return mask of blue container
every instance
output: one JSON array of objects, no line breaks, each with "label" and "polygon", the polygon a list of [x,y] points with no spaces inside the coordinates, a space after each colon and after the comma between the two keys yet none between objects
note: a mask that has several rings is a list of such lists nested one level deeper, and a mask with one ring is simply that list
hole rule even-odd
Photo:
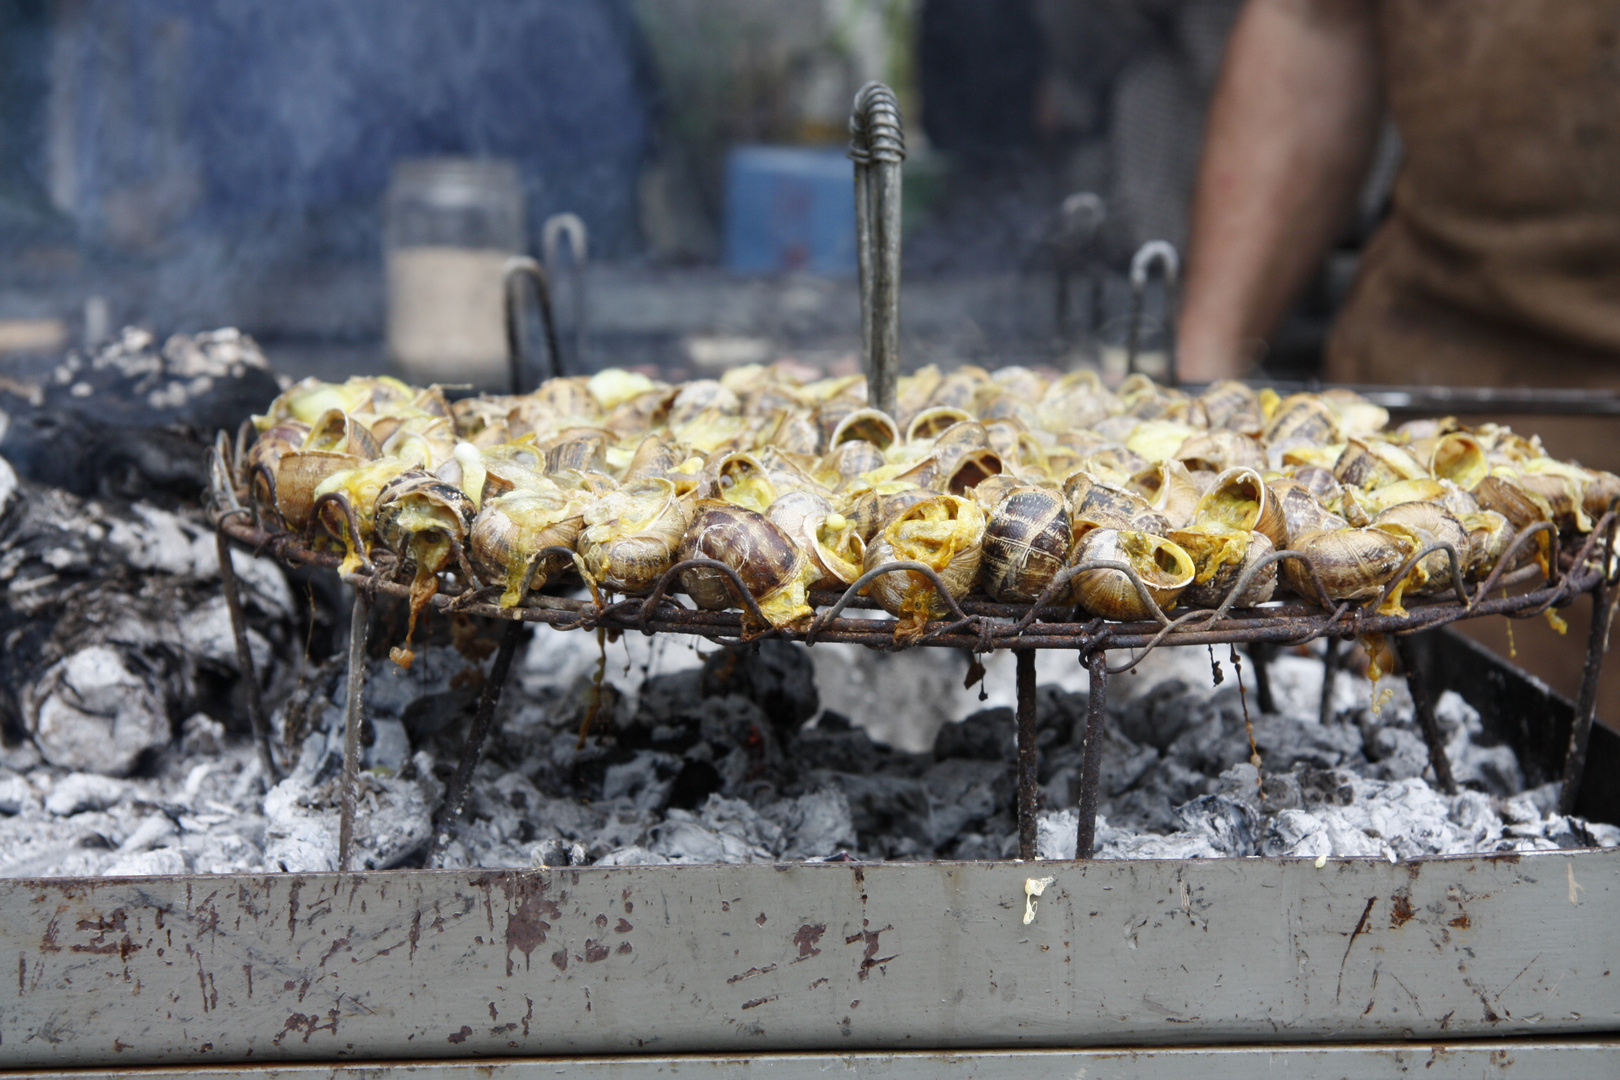
[{"label": "blue container", "polygon": [[844,278],[856,273],[856,247],[852,164],[842,148],[755,147],[734,148],[728,157],[725,233],[725,264],[730,271],[746,274],[801,272]]}]

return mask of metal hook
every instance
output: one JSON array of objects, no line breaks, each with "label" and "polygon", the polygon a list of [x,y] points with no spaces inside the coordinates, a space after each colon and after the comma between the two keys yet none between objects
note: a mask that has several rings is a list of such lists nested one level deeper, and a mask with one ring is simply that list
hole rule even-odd
[{"label": "metal hook", "polygon": [[574,329],[574,349],[570,367],[581,372],[588,370],[586,359],[588,331],[588,310],[586,294],[586,267],[588,260],[588,230],[582,219],[574,213],[565,212],[553,215],[547,219],[542,228],[542,256],[544,265],[556,273],[562,240],[566,238],[571,258],[570,267]]},{"label": "metal hook", "polygon": [[900,267],[901,183],[900,168],[905,156],[903,125],[894,91],[880,82],[868,82],[856,95],[849,125],[851,139],[849,152],[854,168],[859,284],[861,297],[863,358],[867,369],[869,403],[893,416],[896,412]]},{"label": "metal hook", "polygon": [[528,280],[532,286],[539,308],[548,351],[550,377],[562,377],[564,370],[557,339],[548,278],[544,269],[538,261],[529,256],[513,256],[505,262],[502,273],[505,320],[512,394],[519,394],[525,391],[522,309],[518,292],[521,281]]},{"label": "metal hook", "polygon": [[1169,386],[1177,383],[1173,330],[1175,295],[1179,281],[1180,260],[1177,249],[1166,240],[1150,240],[1142,245],[1133,256],[1130,270],[1131,302],[1128,329],[1126,375],[1137,373],[1136,361],[1139,347],[1140,326],[1146,288],[1152,268],[1157,265],[1161,270],[1166,292],[1166,311],[1165,322],[1167,342],[1166,350],[1167,366],[1165,381]]}]

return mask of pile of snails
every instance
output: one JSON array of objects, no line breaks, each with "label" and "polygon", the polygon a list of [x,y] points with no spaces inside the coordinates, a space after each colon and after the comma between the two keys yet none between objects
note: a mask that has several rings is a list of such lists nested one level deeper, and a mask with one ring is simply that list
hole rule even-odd
[{"label": "pile of snails", "polygon": [[[1049,378],[1028,368],[926,367],[900,380],[896,416],[868,407],[864,377],[824,377],[790,362],[734,368],[719,379],[670,385],[624,369],[550,380],[530,394],[449,400],[439,388],[414,388],[387,376],[295,384],[253,420],[258,436],[241,454],[236,483],[263,527],[342,554],[344,571],[387,567],[410,582],[412,624],[448,572],[508,608],[558,576],[578,572],[595,589],[645,596],[676,562],[701,557],[733,569],[770,625],[802,628],[812,616],[810,589],[844,590],[866,572],[894,561],[924,564],[934,575],[903,569],[873,577],[863,591],[897,618],[901,637],[950,612],[938,589],[959,599],[977,590],[1000,602],[1074,605],[1109,620],[1137,620],[1178,605],[1217,607],[1242,583],[1236,606],[1261,605],[1285,588],[1310,601],[1374,598],[1398,613],[1403,599],[1451,587],[1450,555],[1437,549],[1391,583],[1417,552],[1449,543],[1471,582],[1490,574],[1519,530],[1543,521],[1566,533],[1586,533],[1620,492],[1620,478],[1547,457],[1538,440],[1495,425],[1465,426],[1452,419],[1414,421],[1389,430],[1386,410],[1347,390],[1286,396],[1224,380],[1196,397],[1136,375],[1110,390],[1089,370]],[[729,575],[700,565],[680,574],[683,591],[703,609],[742,608]],[[1546,561],[1546,533],[1514,550],[1513,562]],[[1283,548],[1301,553],[1302,559],[1265,560]]]}]

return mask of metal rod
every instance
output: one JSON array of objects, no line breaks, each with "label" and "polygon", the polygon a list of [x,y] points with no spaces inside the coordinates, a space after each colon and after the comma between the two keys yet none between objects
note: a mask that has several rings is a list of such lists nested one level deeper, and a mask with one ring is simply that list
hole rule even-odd
[{"label": "metal rod", "polygon": [[851,140],[848,155],[854,164],[853,179],[856,220],[856,245],[861,327],[861,361],[869,367],[873,353],[873,263],[870,185],[870,157],[866,133],[866,96],[869,84],[857,92],[849,123]]},{"label": "metal rod", "polygon": [[567,212],[552,215],[545,221],[542,231],[542,252],[545,265],[555,270],[558,264],[562,238],[566,236],[571,258],[569,272],[571,282],[574,329],[574,350],[570,367],[579,372],[587,372],[588,312],[586,285],[586,266],[588,259],[588,228],[577,214]]},{"label": "metal rod", "polygon": [[892,415],[896,412],[899,344],[899,306],[902,192],[900,171],[905,152],[902,121],[893,90],[879,82],[865,84],[856,95],[850,125],[857,217],[858,266],[861,278],[863,348],[868,380],[868,403]]},{"label": "metal rod", "polygon": [[344,749],[340,799],[339,871],[351,870],[362,719],[361,710],[364,683],[367,665],[366,646],[371,603],[367,589],[361,586],[354,589],[348,658],[348,681],[344,719]]},{"label": "metal rod", "polygon": [[1571,816],[1574,812],[1586,766],[1589,739],[1596,714],[1598,686],[1608,634],[1610,586],[1607,581],[1602,581],[1592,595],[1592,611],[1586,655],[1566,755],[1559,802],[1560,813]]},{"label": "metal rod", "polygon": [[1076,859],[1091,859],[1094,853],[1103,724],[1108,678],[1106,653],[1100,649],[1085,654],[1084,661],[1089,671],[1090,683],[1083,751],[1081,786],[1078,813]]},{"label": "metal rod", "polygon": [[485,679],[474,719],[463,745],[455,774],[436,818],[433,840],[427,862],[428,868],[434,868],[455,836],[471,787],[472,778],[493,728],[497,709],[516,649],[525,636],[526,628],[522,622],[509,622],[504,630],[490,670]]},{"label": "metal rod", "polygon": [[1247,649],[1254,672],[1257,695],[1257,705],[1262,714],[1273,714],[1277,711],[1269,677],[1269,663],[1274,654],[1275,646],[1269,643],[1257,642],[1249,645]]},{"label": "metal rod", "polygon": [[1434,702],[1409,635],[1401,634],[1394,637],[1395,651],[1404,669],[1416,716],[1425,741],[1437,784],[1446,795],[1457,794],[1457,786],[1445,750],[1445,741],[1434,708]]},{"label": "metal rod", "polygon": [[1335,719],[1334,697],[1339,664],[1339,656],[1341,645],[1340,638],[1329,637],[1324,640],[1323,669],[1323,682],[1319,710],[1319,722],[1324,725]]},{"label": "metal rod", "polygon": [[1173,347],[1170,341],[1174,304],[1174,295],[1179,276],[1179,256],[1174,246],[1165,240],[1150,240],[1142,245],[1133,256],[1130,271],[1131,297],[1128,329],[1126,367],[1127,374],[1136,373],[1140,338],[1140,328],[1146,288],[1152,269],[1156,265],[1161,268],[1165,285],[1166,317],[1165,324],[1167,368],[1164,377],[1166,384],[1173,385],[1177,382]]},{"label": "metal rod", "polygon": [[240,599],[238,579],[235,574],[230,547],[225,530],[216,528],[216,548],[224,596],[233,632],[239,675],[246,687],[247,707],[265,788],[269,788],[281,779],[281,772],[274,759],[270,742],[269,724],[265,715],[256,670],[251,651],[246,622]]},{"label": "metal rod", "polygon": [[1036,656],[1034,650],[1016,650],[1017,732],[1017,808],[1019,847],[1019,859],[1033,862],[1037,857],[1037,825],[1039,753],[1037,743]]},{"label": "metal rod", "polygon": [[503,265],[503,294],[511,392],[515,394],[523,393],[527,387],[524,369],[524,339],[522,313],[519,291],[524,279],[530,283],[538,304],[547,347],[551,377],[562,377],[564,369],[556,332],[548,278],[544,269],[538,261],[529,256],[513,256]]}]

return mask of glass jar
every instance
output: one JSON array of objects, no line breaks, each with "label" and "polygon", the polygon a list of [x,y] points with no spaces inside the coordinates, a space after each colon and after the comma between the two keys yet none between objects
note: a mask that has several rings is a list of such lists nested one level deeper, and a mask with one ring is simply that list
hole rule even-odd
[{"label": "glass jar", "polygon": [[396,162],[386,197],[384,240],[388,300],[387,341],[389,355],[404,379],[419,384],[438,383],[504,390],[508,381],[501,270],[507,258],[525,250],[524,198],[517,168],[510,162],[486,159],[438,158]]}]

